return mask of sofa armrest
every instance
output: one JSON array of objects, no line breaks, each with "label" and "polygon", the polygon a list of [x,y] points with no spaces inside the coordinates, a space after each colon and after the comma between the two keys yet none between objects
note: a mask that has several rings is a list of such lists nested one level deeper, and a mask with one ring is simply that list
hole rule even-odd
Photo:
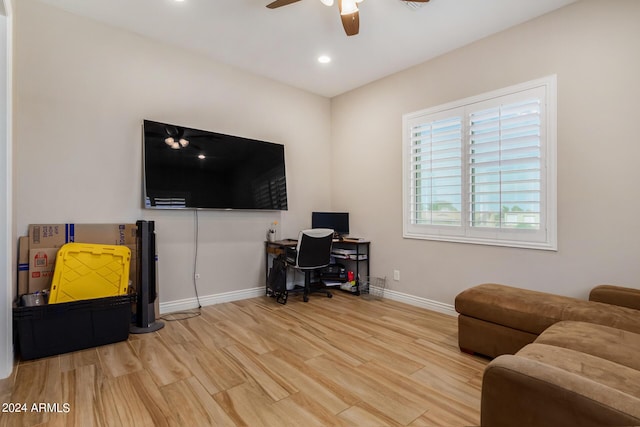
[{"label": "sofa armrest", "polygon": [[589,296],[589,300],[640,310],[640,289],[608,285],[599,285],[592,289]]},{"label": "sofa armrest", "polygon": [[515,355],[503,355],[495,359],[486,367],[483,378],[481,404],[481,426],[496,427],[573,426],[588,427],[622,425],[640,425],[640,399],[597,382],[544,363]]}]

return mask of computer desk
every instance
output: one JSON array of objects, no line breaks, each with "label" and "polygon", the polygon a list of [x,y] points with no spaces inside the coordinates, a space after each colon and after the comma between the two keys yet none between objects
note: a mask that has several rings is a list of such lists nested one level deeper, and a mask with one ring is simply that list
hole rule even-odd
[{"label": "computer desk", "polygon": [[[348,271],[353,271],[356,280],[370,275],[370,241],[361,239],[354,240],[346,239],[334,239],[332,250],[332,255],[337,263],[343,264]],[[268,275],[272,262],[278,255],[283,254],[287,255],[287,250],[296,252],[297,240],[293,239],[285,239],[276,241],[265,241],[265,287],[268,280]]]}]

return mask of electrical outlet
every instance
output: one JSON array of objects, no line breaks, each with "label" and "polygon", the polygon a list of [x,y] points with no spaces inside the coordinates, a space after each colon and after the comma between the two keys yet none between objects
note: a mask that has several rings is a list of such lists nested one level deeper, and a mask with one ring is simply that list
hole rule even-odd
[{"label": "electrical outlet", "polygon": [[195,280],[200,279],[200,275],[201,274],[197,273],[194,275],[194,278],[197,279]]},{"label": "electrical outlet", "polygon": [[393,277],[394,281],[400,281],[400,271],[398,270],[394,270],[393,273]]}]

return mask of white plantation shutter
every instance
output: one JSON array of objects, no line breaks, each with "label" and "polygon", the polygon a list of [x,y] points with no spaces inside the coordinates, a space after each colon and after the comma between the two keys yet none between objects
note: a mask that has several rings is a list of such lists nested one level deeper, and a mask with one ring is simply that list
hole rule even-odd
[{"label": "white plantation shutter", "polygon": [[423,224],[452,226],[460,226],[462,221],[462,121],[461,117],[452,117],[425,123],[420,123],[411,128],[411,169],[410,212],[412,224]]},{"label": "white plantation shutter", "polygon": [[411,114],[403,116],[405,153],[404,160],[404,237],[547,249],[556,249],[555,180],[555,76]]},{"label": "white plantation shutter", "polygon": [[542,170],[541,157],[541,100],[536,96],[509,104],[501,104],[484,110],[474,111],[469,114],[469,151],[468,155],[470,223],[470,227],[540,229],[541,207],[541,174]]}]

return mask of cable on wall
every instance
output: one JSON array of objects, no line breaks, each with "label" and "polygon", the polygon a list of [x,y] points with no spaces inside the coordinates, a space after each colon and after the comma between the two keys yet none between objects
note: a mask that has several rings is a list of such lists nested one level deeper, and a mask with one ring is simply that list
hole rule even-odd
[{"label": "cable on wall", "polygon": [[[201,309],[202,307],[199,298],[196,275],[197,273],[198,251],[199,223],[198,210],[194,208],[194,252],[192,274],[192,281],[196,298],[198,305],[196,313],[192,311],[174,312],[167,315],[172,317],[163,316],[161,319],[167,321],[177,321],[190,319],[201,315]],[[175,316],[181,316],[176,318]]]},{"label": "cable on wall", "polygon": [[198,293],[196,276],[197,272],[198,249],[199,227],[199,223],[198,210],[194,208],[194,252],[193,267],[192,276],[193,284],[197,302],[198,302],[198,309],[201,309],[202,307],[200,302]]}]

